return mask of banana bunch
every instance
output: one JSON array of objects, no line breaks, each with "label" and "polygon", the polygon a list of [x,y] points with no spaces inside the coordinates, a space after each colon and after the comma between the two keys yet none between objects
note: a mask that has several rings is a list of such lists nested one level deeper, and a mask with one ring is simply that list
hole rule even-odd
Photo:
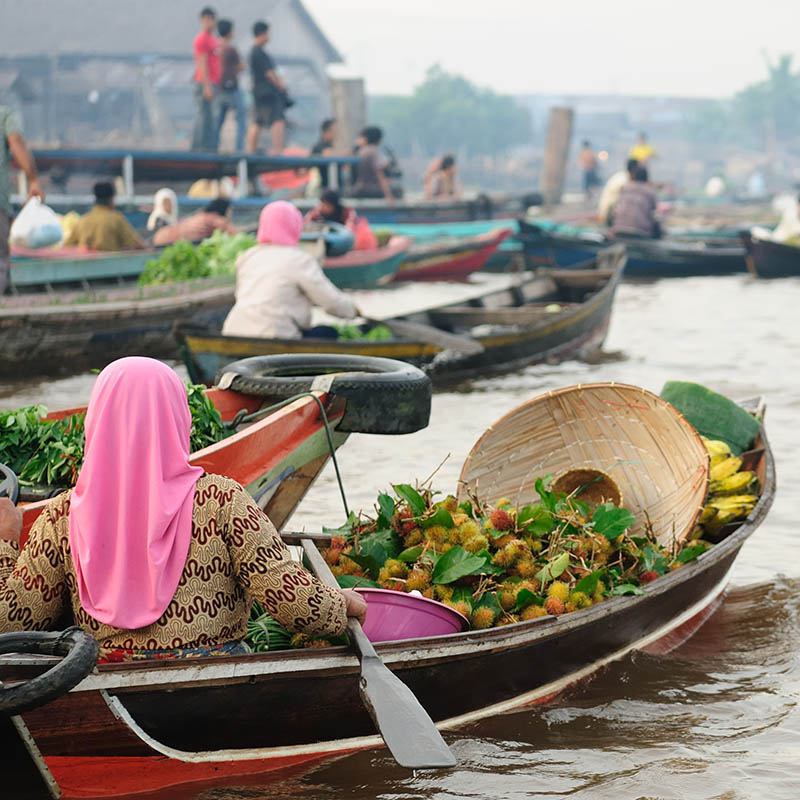
[{"label": "banana bunch", "polygon": [[702,438],[709,454],[710,463],[708,500],[701,513],[695,533],[697,538],[714,539],[724,525],[746,518],[758,501],[758,479],[752,471],[742,469],[742,458],[733,455],[728,445],[724,442]]}]

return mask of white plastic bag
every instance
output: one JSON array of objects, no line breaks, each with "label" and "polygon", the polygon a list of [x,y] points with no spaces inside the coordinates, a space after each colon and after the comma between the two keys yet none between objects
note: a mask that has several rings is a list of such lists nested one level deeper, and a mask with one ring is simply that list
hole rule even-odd
[{"label": "white plastic bag", "polygon": [[59,218],[51,208],[43,203],[38,197],[32,197],[26,203],[11,225],[9,237],[9,243],[13,246],[32,248],[39,248],[51,246],[61,241],[63,234]]}]

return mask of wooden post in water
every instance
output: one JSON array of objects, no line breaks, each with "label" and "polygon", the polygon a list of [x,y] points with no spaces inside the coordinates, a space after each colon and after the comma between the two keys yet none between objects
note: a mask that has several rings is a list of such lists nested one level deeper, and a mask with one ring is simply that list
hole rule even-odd
[{"label": "wooden post in water", "polygon": [[349,154],[360,132],[367,124],[366,104],[364,82],[362,78],[351,78],[347,79],[330,79],[330,89],[332,112],[338,123],[338,135],[335,145],[336,149]]},{"label": "wooden post in water", "polygon": [[551,206],[560,202],[564,187],[572,128],[573,112],[572,108],[558,107],[550,108],[546,145],[540,187],[546,205]]}]

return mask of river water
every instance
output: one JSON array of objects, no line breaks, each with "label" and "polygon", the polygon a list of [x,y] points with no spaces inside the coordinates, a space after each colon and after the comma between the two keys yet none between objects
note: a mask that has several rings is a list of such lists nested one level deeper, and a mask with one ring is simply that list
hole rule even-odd
[{"label": "river water", "polygon": [[[567,797],[583,800],[711,800],[797,800],[800,795],[800,565],[796,541],[799,526],[793,512],[794,482],[800,474],[800,280],[760,282],[743,276],[623,284],[619,289],[605,350],[609,356],[595,364],[573,362],[530,368],[506,377],[478,380],[435,396],[429,428],[406,437],[352,436],[338,454],[348,500],[353,509],[370,507],[378,492],[391,484],[427,478],[442,462],[433,484],[445,492],[454,491],[461,464],[473,443],[490,423],[519,403],[546,390],[576,383],[611,380],[639,385],[656,392],[670,379],[697,381],[737,399],[765,394],[767,428],[776,458],[779,490],[768,519],[741,550],[725,602],[694,638],[667,655],[632,654],[546,705],[475,723],[446,736],[460,763],[454,771],[414,775],[394,765],[385,750],[359,753],[289,775],[182,793],[179,797],[215,800],[259,798],[415,800],[421,798],[480,800]],[[92,381],[91,375],[0,388],[0,409],[38,401],[53,409],[86,402]],[[333,471],[327,468],[293,519],[293,528],[340,524],[345,518]]]}]

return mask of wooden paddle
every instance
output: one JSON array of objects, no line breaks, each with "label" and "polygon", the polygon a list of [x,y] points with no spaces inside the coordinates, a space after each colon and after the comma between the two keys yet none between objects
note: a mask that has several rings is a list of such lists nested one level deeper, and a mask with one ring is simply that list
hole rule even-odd
[{"label": "wooden paddle", "polygon": [[474,355],[484,351],[483,344],[470,337],[450,333],[430,325],[389,318],[384,320],[364,317],[367,322],[377,325],[384,325],[398,335],[411,339],[428,343],[466,355]]},{"label": "wooden paddle", "polygon": [[[449,768],[456,765],[456,760],[431,719],[409,688],[387,668],[375,651],[357,620],[350,617],[347,628],[348,636],[360,660],[361,670],[359,689],[363,702],[396,762],[401,766],[411,769]],[[322,582],[332,587],[339,588],[336,580],[313,540],[302,539],[302,546],[314,572]]]}]

